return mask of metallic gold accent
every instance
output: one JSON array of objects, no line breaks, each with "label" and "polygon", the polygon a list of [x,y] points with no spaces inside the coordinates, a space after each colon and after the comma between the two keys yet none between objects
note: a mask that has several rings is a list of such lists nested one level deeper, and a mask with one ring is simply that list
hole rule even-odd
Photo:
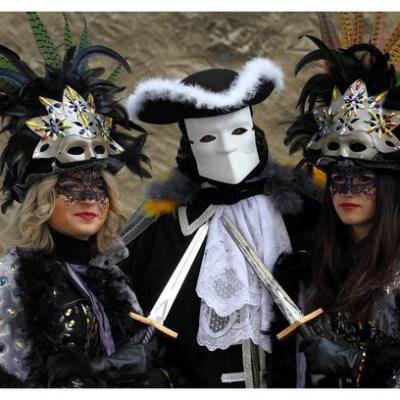
[{"label": "metallic gold accent", "polygon": [[39,100],[44,106],[49,107],[52,105],[52,100],[48,98],[41,96],[39,96]]},{"label": "metallic gold accent", "polygon": [[[42,97],[38,98],[47,109],[47,114],[33,118],[25,122],[28,127],[41,138],[33,153],[33,158],[55,158],[62,163],[84,161],[92,159],[100,159],[107,158],[108,156],[122,153],[124,149],[109,137],[110,132],[112,128],[112,118],[96,113],[94,102],[94,98],[90,93],[87,100],[86,100],[70,86],[66,86],[64,90],[62,101]],[[72,154],[67,151],[72,147],[81,147],[83,151],[78,154]],[[100,153],[94,150],[99,146],[104,146],[104,151]]]},{"label": "metallic gold accent", "polygon": [[64,315],[67,317],[70,317],[72,313],[72,308],[69,308],[64,311]]},{"label": "metallic gold accent", "polygon": [[88,106],[93,109],[95,108],[94,96],[93,98],[92,94],[89,93],[87,101]]},{"label": "metallic gold accent", "polygon": [[[369,96],[366,85],[360,78],[351,84],[342,95],[336,87],[332,90],[332,102],[328,107],[316,107],[313,111],[315,119],[318,125],[318,130],[307,145],[307,149],[314,150],[320,150],[323,155],[335,157],[339,156],[371,160],[379,153],[392,153],[400,150],[400,142],[392,132],[400,123],[400,113],[396,110],[390,110],[382,107],[388,91],[381,92],[376,96]],[[352,151],[355,143],[363,146],[361,150]]]},{"label": "metallic gold accent", "polygon": [[98,332],[96,328],[97,328],[96,321],[94,317],[90,305],[80,304],[80,307],[85,317],[85,324],[86,322],[85,331],[85,339],[84,348],[85,352],[89,351],[90,350],[91,346],[95,339]]},{"label": "metallic gold accent", "polygon": [[66,323],[66,328],[72,330],[74,328],[75,324],[75,320],[71,320],[67,322]]},{"label": "metallic gold accent", "polygon": [[376,96],[375,97],[375,105],[377,102],[381,102],[385,99],[388,92],[387,90],[382,92]]},{"label": "metallic gold accent", "polygon": [[337,100],[340,96],[340,92],[338,88],[336,87],[334,87],[332,93],[332,102]]},{"label": "metallic gold accent", "polygon": [[25,348],[26,346],[26,344],[24,340],[22,339],[16,339],[15,342],[15,346],[17,350],[21,350]]},{"label": "metallic gold accent", "polygon": [[12,318],[16,316],[17,313],[15,309],[11,307],[10,307],[6,309],[6,314],[7,312],[8,316],[12,317]]}]

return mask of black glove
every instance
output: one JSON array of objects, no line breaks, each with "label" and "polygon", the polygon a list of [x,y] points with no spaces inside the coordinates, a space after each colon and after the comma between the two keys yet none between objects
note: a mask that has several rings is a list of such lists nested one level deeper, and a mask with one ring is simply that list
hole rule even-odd
[{"label": "black glove", "polygon": [[100,373],[104,374],[107,380],[111,381],[115,384],[131,383],[145,379],[149,375],[152,365],[153,359],[158,347],[157,342],[153,340],[153,341],[147,344],[137,344],[127,343],[119,347],[114,353],[109,356],[98,357],[90,361],[91,366],[95,373]]},{"label": "black glove", "polygon": [[47,373],[47,386],[51,388],[94,387],[102,386],[101,381],[98,381],[94,374],[88,358],[84,354],[72,351],[60,351],[51,355],[47,360],[45,366]]},{"label": "black glove", "polygon": [[299,346],[299,351],[304,352],[307,360],[307,366],[311,374],[318,375],[324,375],[327,377],[345,377],[356,378],[358,374],[359,363],[363,357],[363,351],[350,345],[342,343],[338,343],[320,336],[315,336],[311,337],[308,337],[302,340]]}]

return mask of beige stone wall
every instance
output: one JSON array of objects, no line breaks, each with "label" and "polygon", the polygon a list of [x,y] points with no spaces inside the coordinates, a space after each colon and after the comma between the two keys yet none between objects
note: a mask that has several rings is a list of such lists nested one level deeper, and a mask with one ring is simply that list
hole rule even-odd
[{"label": "beige stone wall", "polygon": [[[127,87],[125,94],[129,94],[140,79],[155,77],[171,77],[180,78],[198,70],[214,67],[240,68],[244,62],[253,57],[270,57],[281,65],[286,75],[286,90],[280,94],[274,94],[263,103],[255,107],[255,121],[266,133],[272,157],[285,163],[294,163],[296,159],[288,156],[283,143],[284,133],[288,123],[295,115],[295,104],[299,91],[305,80],[316,68],[310,68],[295,79],[293,73],[295,63],[307,52],[313,48],[311,42],[304,38],[299,40],[298,36],[305,34],[318,35],[317,18],[315,13],[298,13],[292,12],[270,13],[199,12],[181,13],[111,13],[88,12],[84,13],[67,13],[77,41],[84,19],[88,23],[91,44],[100,44],[111,47],[128,57],[133,70],[132,74],[122,73],[119,82]],[[37,71],[41,71],[41,59],[34,42],[25,13],[0,13],[0,42],[18,52],[27,63]],[[149,136],[146,145],[146,152],[152,160],[152,175],[157,178],[174,166],[179,134],[177,126],[157,127],[147,125]],[[128,215],[141,203],[144,184],[131,176],[127,171],[122,171],[118,177],[122,190],[122,196]],[[61,13],[39,13],[54,42],[61,45],[63,40],[63,19]],[[0,215],[0,254],[10,237],[6,228],[11,222],[16,209],[12,209],[4,216]],[[387,26],[392,28],[399,19],[399,13],[387,13]],[[372,15],[367,13],[366,32],[371,28]],[[0,136],[0,147],[4,146],[5,134]]]}]

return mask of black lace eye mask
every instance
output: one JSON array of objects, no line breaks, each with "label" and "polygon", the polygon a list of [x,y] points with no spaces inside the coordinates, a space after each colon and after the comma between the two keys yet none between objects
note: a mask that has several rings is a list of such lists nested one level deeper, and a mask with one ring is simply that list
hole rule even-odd
[{"label": "black lace eye mask", "polygon": [[356,194],[360,193],[364,194],[367,198],[372,199],[376,194],[376,177],[374,173],[368,170],[355,168],[348,166],[341,168],[333,169],[329,176],[329,186],[331,195],[338,194]]},{"label": "black lace eye mask", "polygon": [[106,183],[105,182],[98,170],[87,169],[61,175],[55,187],[57,196],[62,195],[65,197],[65,204],[69,206],[75,201],[94,200],[101,203],[104,208],[109,208],[109,201]]}]

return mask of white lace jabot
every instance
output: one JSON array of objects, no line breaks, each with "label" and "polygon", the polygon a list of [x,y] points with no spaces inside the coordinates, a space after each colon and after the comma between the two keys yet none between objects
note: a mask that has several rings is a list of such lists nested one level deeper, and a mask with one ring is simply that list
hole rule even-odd
[{"label": "white lace jabot", "polygon": [[209,350],[224,349],[245,339],[250,339],[266,351],[270,352],[270,338],[267,332],[273,319],[272,300],[268,292],[261,283],[225,228],[222,221],[221,216],[225,213],[238,228],[266,265],[271,269],[279,255],[283,252],[291,252],[291,247],[288,235],[281,215],[275,208],[271,200],[266,195],[257,195],[242,200],[232,205],[217,205],[215,213],[210,221],[206,247],[197,284],[196,291],[201,300],[199,328],[197,338],[198,344],[206,346]]}]

